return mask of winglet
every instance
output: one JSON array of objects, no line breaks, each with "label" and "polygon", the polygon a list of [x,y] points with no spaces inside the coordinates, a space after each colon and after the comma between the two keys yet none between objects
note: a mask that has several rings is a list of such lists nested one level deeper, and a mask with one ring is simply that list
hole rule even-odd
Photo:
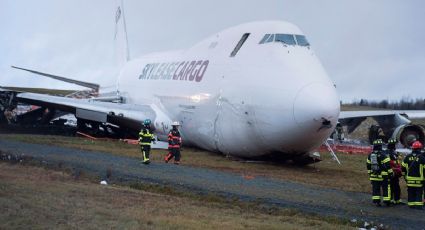
[{"label": "winglet", "polygon": [[13,68],[17,69],[22,70],[47,77],[65,82],[74,84],[89,88],[90,88],[96,91],[97,93],[99,90],[100,86],[97,84],[86,82],[75,80],[59,76],[41,72],[33,70],[23,68],[14,66],[10,66]]}]

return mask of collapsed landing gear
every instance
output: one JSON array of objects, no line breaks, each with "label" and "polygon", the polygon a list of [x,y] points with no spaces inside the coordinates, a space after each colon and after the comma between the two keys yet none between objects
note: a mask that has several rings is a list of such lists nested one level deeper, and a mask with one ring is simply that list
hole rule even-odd
[{"label": "collapsed landing gear", "polygon": [[311,164],[316,163],[321,161],[320,156],[321,155],[317,153],[298,155],[299,156],[294,156],[291,154],[284,154],[281,152],[276,152],[260,157],[253,160],[267,161],[275,163],[282,164],[292,163],[298,166],[305,166]]},{"label": "collapsed landing gear", "polygon": [[299,156],[292,158],[293,163],[299,166],[303,166],[319,162],[320,160],[320,159],[312,157],[308,155],[301,155],[303,156]]}]

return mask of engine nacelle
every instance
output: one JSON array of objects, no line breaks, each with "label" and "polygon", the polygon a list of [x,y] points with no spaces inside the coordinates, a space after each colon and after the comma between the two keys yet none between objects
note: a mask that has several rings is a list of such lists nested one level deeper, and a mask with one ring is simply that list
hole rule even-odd
[{"label": "engine nacelle", "polygon": [[411,124],[407,124],[409,125],[402,125],[396,128],[393,133],[392,138],[399,140],[401,144],[405,147],[410,147],[413,141],[417,140],[424,144],[425,140],[425,131],[423,127],[419,125]]}]

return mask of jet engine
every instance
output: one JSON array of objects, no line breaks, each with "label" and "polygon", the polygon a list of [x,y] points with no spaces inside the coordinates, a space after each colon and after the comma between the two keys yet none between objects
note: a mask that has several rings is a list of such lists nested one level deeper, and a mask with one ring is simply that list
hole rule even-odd
[{"label": "jet engine", "polygon": [[392,137],[395,138],[400,141],[401,144],[406,147],[410,147],[413,141],[417,140],[424,144],[425,140],[425,132],[424,127],[414,124],[409,124],[407,125],[402,125],[396,128],[393,133]]}]

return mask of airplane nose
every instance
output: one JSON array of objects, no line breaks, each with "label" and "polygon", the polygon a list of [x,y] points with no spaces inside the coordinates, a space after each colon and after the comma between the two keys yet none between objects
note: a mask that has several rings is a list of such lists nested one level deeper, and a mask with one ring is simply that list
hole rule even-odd
[{"label": "airplane nose", "polygon": [[329,128],[334,127],[339,117],[340,105],[339,99],[334,86],[329,84],[317,83],[314,83],[307,85],[300,89],[294,101],[293,110],[294,120],[301,128],[314,127],[320,130],[320,129],[324,128],[328,129]]}]

